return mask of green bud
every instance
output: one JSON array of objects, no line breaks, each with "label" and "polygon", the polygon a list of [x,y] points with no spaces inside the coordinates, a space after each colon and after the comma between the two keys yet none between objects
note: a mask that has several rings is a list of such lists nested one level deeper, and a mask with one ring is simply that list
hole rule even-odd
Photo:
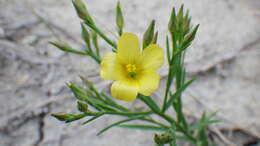
[{"label": "green bud", "polygon": [[71,83],[67,83],[67,85],[71,90],[76,98],[79,100],[85,100],[87,98],[87,94],[85,90],[83,90],[85,89],[81,87],[76,85],[77,84]]},{"label": "green bud", "polygon": [[88,105],[87,104],[80,101],[77,102],[77,107],[79,111],[83,112],[87,112],[88,110]]},{"label": "green bud", "polygon": [[67,51],[67,52],[71,50],[72,50],[71,45],[70,47],[67,43],[63,42],[51,42],[49,43],[63,51]]},{"label": "green bud", "polygon": [[198,28],[199,28],[199,24],[197,25],[196,25],[194,29],[185,37],[184,42],[185,43],[189,43],[193,41],[197,32]]},{"label": "green bud", "polygon": [[84,41],[85,41],[87,48],[91,51],[92,51],[91,48],[90,35],[83,23],[81,23],[81,30],[82,28],[81,36]]},{"label": "green bud", "polygon": [[90,15],[89,14],[87,9],[83,2],[80,0],[72,0],[72,2],[75,8],[78,15],[81,19],[86,21],[87,22],[91,24],[94,24],[94,22]]},{"label": "green bud", "polygon": [[173,34],[176,30],[177,29],[176,26],[176,20],[177,22],[176,18],[176,14],[175,9],[173,6],[170,18],[168,25],[168,29],[171,34]]},{"label": "green bud", "polygon": [[155,20],[152,20],[152,21],[146,31],[143,36],[143,49],[144,49],[153,41],[154,35]]},{"label": "green bud", "polygon": [[178,21],[181,23],[182,23],[184,14],[183,15],[184,5],[182,3],[181,7],[178,12],[177,17]]},{"label": "green bud", "polygon": [[173,141],[174,140],[170,133],[167,132],[159,135],[157,134],[154,135],[154,140],[157,144],[162,145],[163,144],[167,144]]},{"label": "green bud", "polygon": [[85,117],[86,116],[85,113],[81,114],[73,114],[59,113],[55,113],[57,114],[52,114],[52,116],[61,121],[65,121],[67,123],[72,122],[76,120],[78,120]]},{"label": "green bud", "polygon": [[50,42],[50,44],[51,44],[59,49],[63,51],[72,53],[82,55],[86,55],[86,52],[81,51],[73,49],[73,48],[66,43],[62,42]]},{"label": "green bud", "polygon": [[74,116],[72,114],[60,113],[55,113],[50,115],[61,121],[67,121],[71,119],[73,119]]},{"label": "green bud", "polygon": [[118,28],[118,32],[120,36],[122,35],[123,31],[124,24],[124,20],[121,8],[120,2],[117,2],[116,11],[116,23]]},{"label": "green bud", "polygon": [[189,11],[187,10],[186,14],[183,20],[183,26],[184,34],[186,35],[190,30],[190,22]]},{"label": "green bud", "polygon": [[189,10],[187,10],[185,15],[184,18],[186,22],[190,17],[189,14]]}]

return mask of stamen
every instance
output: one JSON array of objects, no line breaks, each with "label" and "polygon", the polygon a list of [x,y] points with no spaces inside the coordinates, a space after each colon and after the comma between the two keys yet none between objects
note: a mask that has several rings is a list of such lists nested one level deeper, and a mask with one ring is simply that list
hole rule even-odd
[{"label": "stamen", "polygon": [[135,64],[127,64],[126,67],[126,69],[128,73],[131,78],[135,78],[136,76],[136,72],[137,68]]},{"label": "stamen", "polygon": [[126,69],[127,67],[127,72],[131,73],[129,72],[135,72],[137,68],[136,67],[134,64],[127,64]]}]

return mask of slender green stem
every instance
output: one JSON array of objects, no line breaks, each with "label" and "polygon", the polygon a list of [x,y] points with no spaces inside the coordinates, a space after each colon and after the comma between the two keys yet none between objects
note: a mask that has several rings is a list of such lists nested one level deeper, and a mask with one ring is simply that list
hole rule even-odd
[{"label": "slender green stem", "polygon": [[169,69],[168,67],[168,74],[167,78],[166,87],[164,99],[163,103],[162,112],[165,112],[166,108],[166,105],[168,97],[168,93],[171,85],[172,71],[171,65],[172,63],[171,59],[173,59],[173,56],[170,55],[170,49],[168,36],[166,38],[167,56]]},{"label": "slender green stem", "polygon": [[171,83],[170,84],[171,80],[170,82],[171,73],[171,70],[169,65],[169,67],[167,79],[166,88],[164,98],[162,110],[162,112],[165,112],[166,108],[167,98],[168,100],[168,95]]},{"label": "slender green stem", "polygon": [[130,110],[125,107],[121,105],[120,105],[105,94],[103,93],[101,93],[101,96],[103,96],[107,102],[108,103],[113,106],[120,110],[126,112]]},{"label": "slender green stem", "polygon": [[92,53],[88,55],[92,58],[99,64],[101,63],[101,59],[97,56],[94,54]]},{"label": "slender green stem", "polygon": [[97,27],[93,24],[91,24],[87,22],[84,23],[88,26],[94,31],[102,38],[111,46],[116,49],[117,47],[117,45],[111,40]]}]

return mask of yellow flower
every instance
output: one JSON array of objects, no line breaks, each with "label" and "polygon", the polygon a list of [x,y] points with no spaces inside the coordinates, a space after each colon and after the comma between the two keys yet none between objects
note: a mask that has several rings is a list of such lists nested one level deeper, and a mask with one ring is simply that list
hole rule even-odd
[{"label": "yellow flower", "polygon": [[101,63],[101,77],[106,80],[116,80],[112,85],[111,89],[111,93],[113,97],[121,100],[128,101],[128,102],[133,101],[136,97],[138,93],[142,94],[146,96],[150,96],[159,86],[160,77],[156,70],[162,66],[164,61],[163,51],[164,50],[154,43],[150,45],[141,52],[139,41],[135,34],[127,33],[123,33],[118,42],[118,47],[116,53],[109,53],[105,55]]}]

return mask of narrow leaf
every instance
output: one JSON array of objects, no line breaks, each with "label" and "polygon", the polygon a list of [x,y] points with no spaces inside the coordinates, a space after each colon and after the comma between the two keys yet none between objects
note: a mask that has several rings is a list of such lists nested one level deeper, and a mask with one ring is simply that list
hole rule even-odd
[{"label": "narrow leaf", "polygon": [[191,86],[191,83],[196,79],[193,79],[187,82],[182,86],[172,95],[171,96],[169,100],[166,104],[166,111],[174,101],[174,99],[175,97],[180,95],[190,84]]},{"label": "narrow leaf", "polygon": [[97,119],[103,115],[104,114],[100,114],[100,115],[93,117],[86,121],[81,125],[83,125],[87,124]]},{"label": "narrow leaf", "polygon": [[123,125],[119,125],[119,127],[131,129],[145,130],[160,131],[165,131],[169,129],[167,128],[161,127],[149,125],[136,125],[132,124],[134,125],[130,124],[121,124]]},{"label": "narrow leaf", "polygon": [[105,112],[105,114],[118,115],[127,116],[131,117],[129,116],[138,116],[142,115],[143,116],[150,115],[153,113],[151,111],[143,112],[127,112],[113,111],[109,111]]},{"label": "narrow leaf", "polygon": [[104,128],[99,132],[98,133],[97,135],[100,135],[111,128],[119,125],[123,123],[135,120],[144,117],[142,116],[135,116],[137,117],[132,117],[127,119],[121,120],[110,125]]},{"label": "narrow leaf", "polygon": [[220,120],[211,120],[209,121],[203,121],[191,126],[190,128],[189,126],[189,131],[192,131],[196,129],[200,129],[205,127],[211,124],[220,122]]}]

